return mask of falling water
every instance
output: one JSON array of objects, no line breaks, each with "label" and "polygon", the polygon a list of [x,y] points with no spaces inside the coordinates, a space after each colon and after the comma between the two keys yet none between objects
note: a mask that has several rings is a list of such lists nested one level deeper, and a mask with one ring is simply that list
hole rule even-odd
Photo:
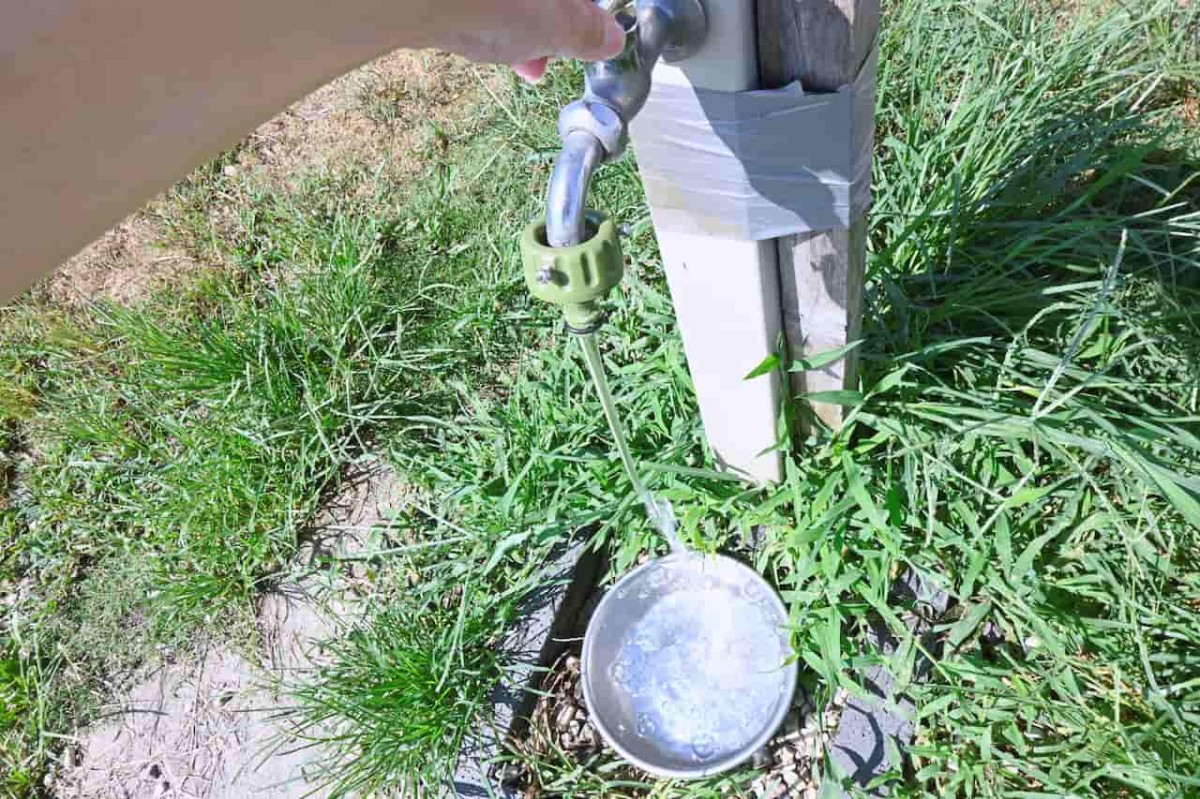
[{"label": "falling water", "polygon": [[686,551],[677,533],[677,523],[670,501],[653,496],[639,475],[611,394],[595,333],[590,333],[579,336],[583,348],[588,368],[598,394],[621,460],[639,498],[642,502],[652,524],[667,540],[672,551],[678,553]]}]

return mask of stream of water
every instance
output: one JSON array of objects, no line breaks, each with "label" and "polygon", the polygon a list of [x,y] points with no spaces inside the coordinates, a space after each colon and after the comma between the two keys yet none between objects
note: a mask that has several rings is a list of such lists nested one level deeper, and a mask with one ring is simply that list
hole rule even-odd
[{"label": "stream of water", "polygon": [[638,497],[642,502],[652,524],[668,542],[673,553],[681,553],[686,551],[678,536],[676,519],[670,501],[653,496],[639,475],[609,387],[595,332],[579,336],[588,368],[602,405],[607,422],[616,444],[621,461]]}]

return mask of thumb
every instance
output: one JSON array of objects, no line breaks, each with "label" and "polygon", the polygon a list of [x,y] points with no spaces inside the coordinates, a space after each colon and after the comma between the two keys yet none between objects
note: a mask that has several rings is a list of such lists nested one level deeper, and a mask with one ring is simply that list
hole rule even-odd
[{"label": "thumb", "polygon": [[555,52],[562,57],[590,61],[598,61],[613,58],[620,54],[625,44],[625,32],[614,17],[597,6],[590,0],[563,0],[561,13],[555,14],[556,28]]}]

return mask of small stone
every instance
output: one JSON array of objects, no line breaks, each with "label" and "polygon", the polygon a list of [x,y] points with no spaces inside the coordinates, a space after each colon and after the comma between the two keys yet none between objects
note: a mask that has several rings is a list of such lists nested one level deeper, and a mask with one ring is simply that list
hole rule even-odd
[{"label": "small stone", "polygon": [[776,754],[776,758],[777,762],[788,767],[795,762],[795,755],[790,747],[782,747]]},{"label": "small stone", "polygon": [[508,764],[502,770],[500,776],[501,786],[509,790],[514,790],[518,788],[524,780],[525,774],[523,768],[515,764]]},{"label": "small stone", "polygon": [[756,786],[756,796],[760,799],[781,799],[787,795],[787,787],[777,775],[769,775],[761,784]]},{"label": "small stone", "polygon": [[790,769],[782,772],[781,776],[785,786],[792,787],[796,785],[800,782],[800,775],[795,771]]},{"label": "small stone", "polygon": [[996,647],[1005,641],[1005,636],[1001,627],[992,621],[987,621],[984,626],[980,636],[983,642]]},{"label": "small stone", "polygon": [[817,787],[815,785],[811,785],[805,788],[804,795],[804,799],[817,799],[818,793]]},{"label": "small stone", "polygon": [[225,165],[222,170],[223,174],[227,176],[233,176],[237,174],[237,167],[233,165]]},{"label": "small stone", "polygon": [[448,610],[457,606],[462,596],[463,590],[462,585],[457,585],[443,597],[442,604],[443,608]]},{"label": "small stone", "polygon": [[574,655],[568,655],[565,660],[564,665],[567,670],[571,672],[578,672],[580,668],[580,659]]},{"label": "small stone", "polygon": [[577,718],[573,718],[569,724],[568,733],[572,738],[577,738],[582,734],[583,722]]},{"label": "small stone", "polygon": [[555,719],[555,729],[561,733],[567,731],[571,723],[577,715],[577,711],[574,705],[564,704],[558,709]]}]

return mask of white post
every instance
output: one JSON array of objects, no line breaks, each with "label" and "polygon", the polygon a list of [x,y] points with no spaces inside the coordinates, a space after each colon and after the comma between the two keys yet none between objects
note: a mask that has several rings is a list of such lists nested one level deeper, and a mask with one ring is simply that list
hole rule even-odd
[{"label": "white post", "polygon": [[[776,482],[782,474],[779,452],[764,452],[777,442],[781,396],[779,379],[775,373],[747,381],[744,376],[774,351],[782,327],[776,242],[739,240],[722,236],[674,232],[659,228],[658,239],[708,442],[721,464],[755,482]],[[742,91],[757,88],[758,80],[754,0],[708,0],[705,4],[709,29],[703,48],[677,66],[659,63],[653,77],[654,85],[683,85],[722,91]],[[655,213],[656,187],[647,187],[653,217]],[[636,119],[631,127],[635,152],[639,139]]]}]

